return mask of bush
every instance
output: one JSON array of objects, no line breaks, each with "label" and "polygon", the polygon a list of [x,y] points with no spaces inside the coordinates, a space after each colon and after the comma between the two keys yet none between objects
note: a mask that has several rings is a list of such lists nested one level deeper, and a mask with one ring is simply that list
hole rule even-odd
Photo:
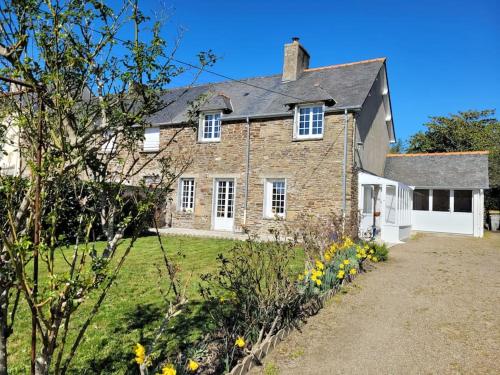
[{"label": "bush", "polygon": [[217,345],[212,345],[212,358],[218,358],[212,365],[217,373],[230,370],[236,363],[252,347],[248,343],[257,345],[284,327],[294,323],[301,315],[305,294],[299,292],[290,269],[290,264],[296,254],[296,248],[292,242],[280,242],[277,236],[275,241],[263,243],[250,239],[245,242],[237,243],[229,252],[228,256],[218,255],[219,268],[216,273],[202,276],[201,294],[212,307],[211,314],[215,329],[209,340]]},{"label": "bush", "polygon": [[385,261],[388,259],[388,255],[389,251],[385,243],[382,243],[382,244],[372,241],[363,243],[369,247],[369,249],[368,253],[373,257],[374,257],[376,261]]}]

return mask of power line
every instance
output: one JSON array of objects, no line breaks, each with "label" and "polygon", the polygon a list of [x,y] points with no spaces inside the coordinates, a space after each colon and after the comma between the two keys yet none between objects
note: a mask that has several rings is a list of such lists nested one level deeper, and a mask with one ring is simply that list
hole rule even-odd
[{"label": "power line", "polygon": [[[206,72],[213,75],[226,79],[230,81],[235,82],[252,87],[265,91],[273,93],[304,102],[309,101],[306,99],[297,97],[278,91],[267,88],[257,85],[241,80],[230,77],[204,68],[191,63],[180,60],[172,57],[171,60],[198,70],[202,72]],[[128,43],[129,41],[114,36],[114,40],[115,39],[123,43]],[[88,29],[95,32],[100,33],[98,34],[104,35],[104,33],[89,27]]]},{"label": "power line", "polygon": [[201,67],[195,65],[172,57],[172,60],[199,70],[228,80],[249,86],[266,91],[281,95],[287,97],[302,101],[308,101],[305,99],[301,98],[290,95],[277,91],[259,86],[245,81],[236,79]]}]

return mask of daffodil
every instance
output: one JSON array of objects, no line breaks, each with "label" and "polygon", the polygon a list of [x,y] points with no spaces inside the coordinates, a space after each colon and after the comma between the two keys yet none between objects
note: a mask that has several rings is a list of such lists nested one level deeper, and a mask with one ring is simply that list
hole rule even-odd
[{"label": "daffodil", "polygon": [[304,280],[304,275],[303,274],[299,274],[298,277],[298,281],[300,281]]},{"label": "daffodil", "polygon": [[162,368],[162,372],[161,375],[176,375],[176,370],[173,364],[168,364]]},{"label": "daffodil", "polygon": [[376,256],[372,256],[372,261],[374,262],[378,262],[378,258]]},{"label": "daffodil", "polygon": [[145,348],[144,346],[139,343],[138,343],[135,345],[134,352],[136,356],[135,359],[136,363],[140,365],[144,363],[146,355]]},{"label": "daffodil", "polygon": [[370,254],[374,254],[374,250],[372,248],[369,252]]},{"label": "daffodil", "polygon": [[344,278],[345,272],[343,270],[339,270],[336,277],[339,279],[340,279]]},{"label": "daffodil", "polygon": [[325,253],[325,257],[324,255],[325,261],[329,262],[331,259],[331,257],[329,253]]},{"label": "daffodil", "polygon": [[339,269],[344,269],[344,264],[342,263],[340,264],[339,265]]},{"label": "daffodil", "polygon": [[317,286],[320,286],[322,283],[323,282],[319,279],[318,279],[315,281]]},{"label": "daffodil", "polygon": [[358,271],[354,268],[352,268],[349,272],[350,275],[355,275],[357,272]]},{"label": "daffodil", "polygon": [[236,346],[240,348],[241,348],[245,347],[245,341],[243,337],[240,336],[236,339],[235,344]]},{"label": "daffodil", "polygon": [[349,265],[350,263],[351,262],[347,259],[343,261],[344,265]]},{"label": "daffodil", "polygon": [[321,261],[317,260],[315,262],[316,267],[318,270],[322,270],[324,269],[324,265]]},{"label": "daffodil", "polygon": [[195,361],[191,359],[189,359],[187,367],[190,372],[196,372],[198,370],[199,366],[199,364]]},{"label": "daffodil", "polygon": [[357,253],[359,254],[356,254],[356,258],[359,259],[362,257],[361,254]]}]

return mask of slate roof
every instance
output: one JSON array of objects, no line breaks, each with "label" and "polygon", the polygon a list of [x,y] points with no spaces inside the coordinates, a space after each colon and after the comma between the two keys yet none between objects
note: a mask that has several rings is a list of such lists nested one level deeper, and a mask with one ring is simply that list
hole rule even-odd
[{"label": "slate roof", "polygon": [[[385,62],[385,58],[381,58],[353,63],[308,69],[295,81],[283,82],[281,74],[240,80],[246,83],[230,81],[175,89],[166,92],[163,98],[166,102],[173,102],[168,107],[156,114],[150,119],[154,125],[178,124],[187,121],[187,112],[190,107],[189,103],[203,97],[208,103],[209,109],[220,109],[213,107],[223,103],[225,112],[222,119],[243,119],[249,116],[253,118],[259,117],[288,116],[293,114],[290,104],[319,101],[327,102],[326,112],[361,108],[380,70]],[[272,91],[263,90],[254,86],[262,87]],[[221,100],[221,98],[229,98],[229,106],[227,100]]]},{"label": "slate roof", "polygon": [[471,152],[432,153],[422,154],[391,154],[387,155],[384,176],[390,179],[402,182],[408,185],[417,187],[454,188],[489,188],[488,167],[488,151]]}]

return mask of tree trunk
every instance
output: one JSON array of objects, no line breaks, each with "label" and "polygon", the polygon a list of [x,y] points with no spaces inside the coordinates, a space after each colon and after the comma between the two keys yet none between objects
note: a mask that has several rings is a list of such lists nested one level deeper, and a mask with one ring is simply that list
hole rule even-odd
[{"label": "tree trunk", "polygon": [[2,289],[0,299],[0,375],[7,375],[7,368],[8,370],[7,361],[7,340],[9,335],[8,318],[8,290]]}]

